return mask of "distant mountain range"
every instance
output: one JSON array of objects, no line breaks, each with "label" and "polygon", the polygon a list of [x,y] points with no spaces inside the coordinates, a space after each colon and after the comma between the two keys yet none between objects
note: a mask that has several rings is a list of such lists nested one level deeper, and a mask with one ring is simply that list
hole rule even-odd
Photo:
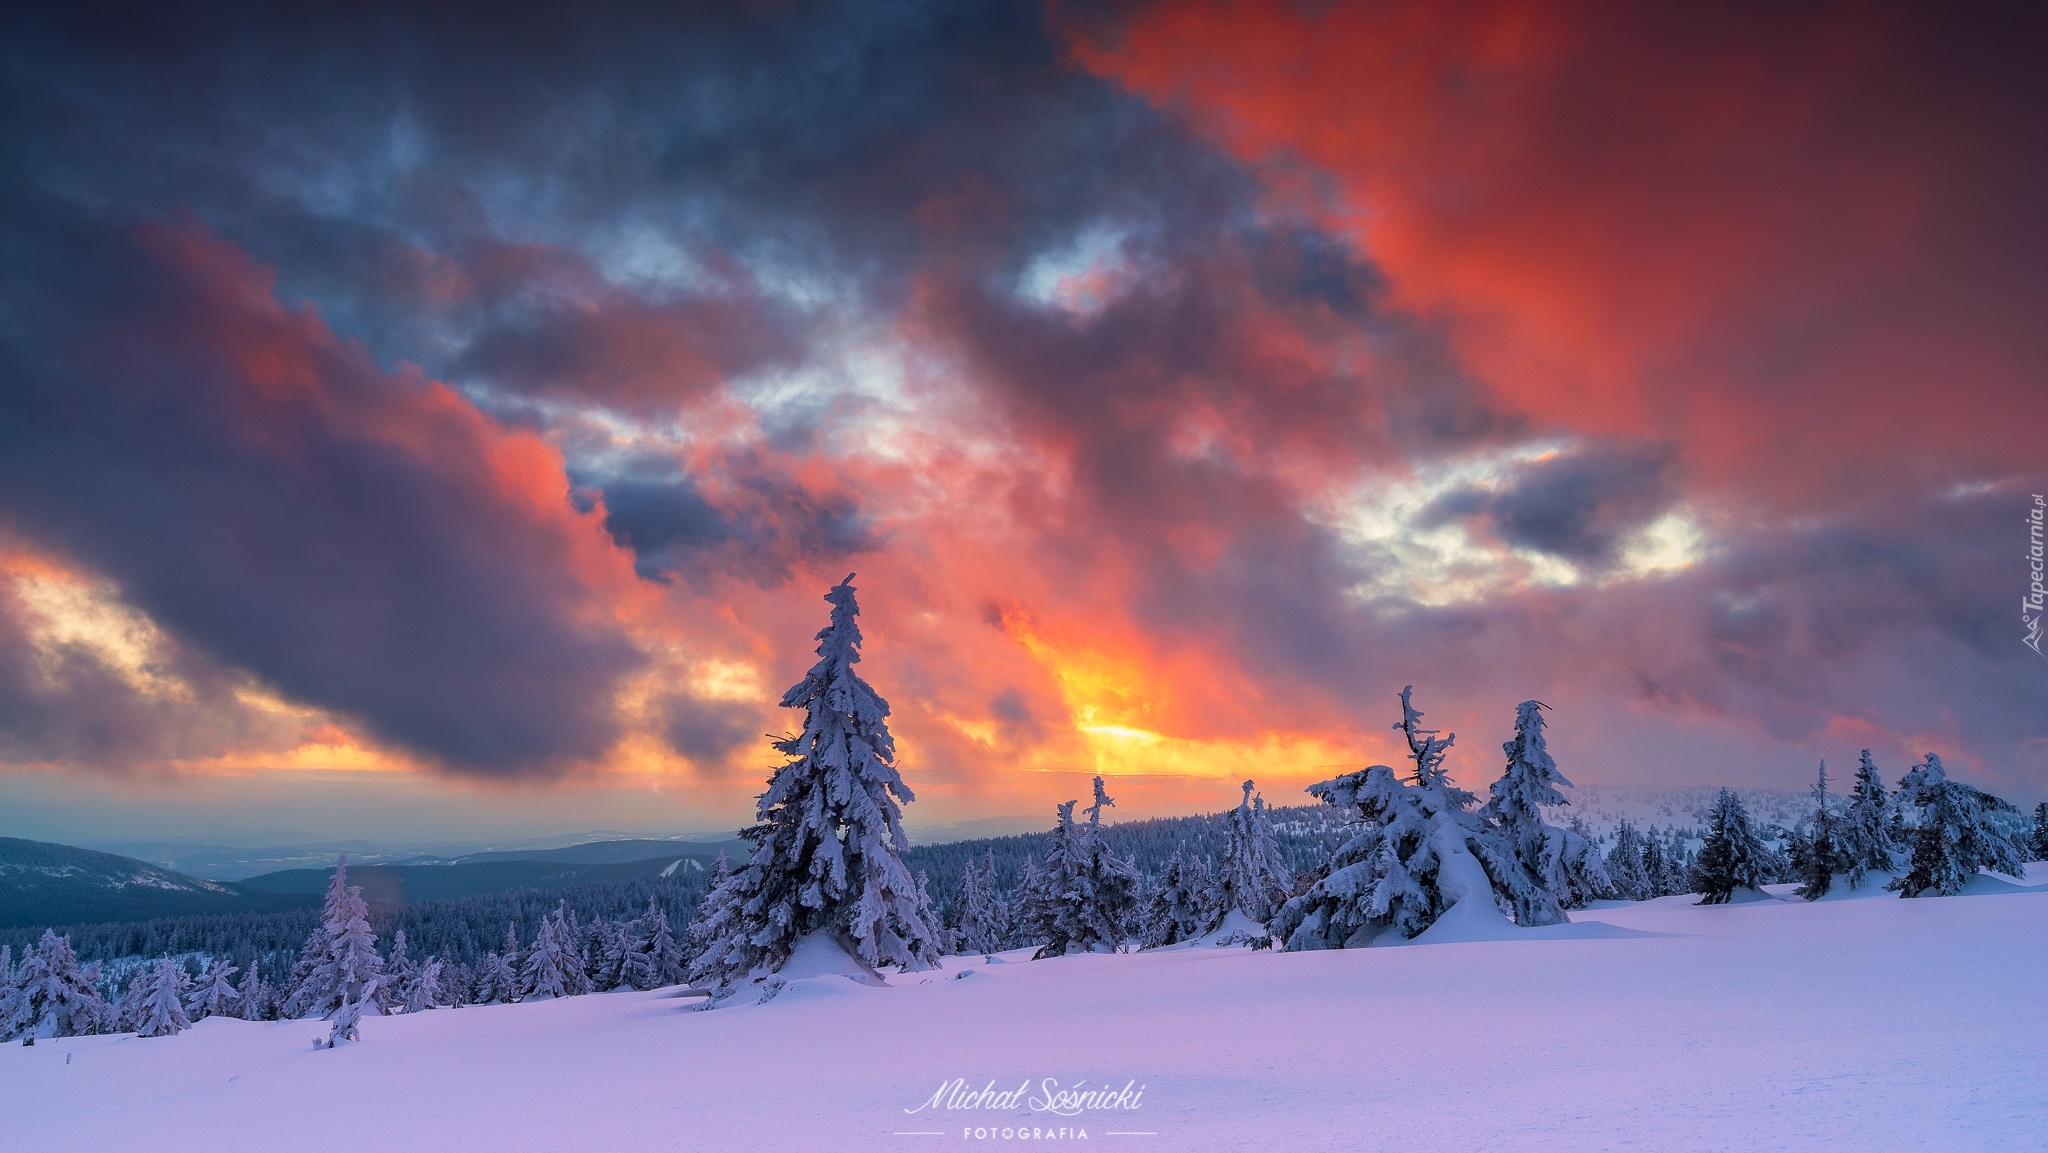
[{"label": "distant mountain range", "polygon": [[249,848],[216,844],[158,841],[132,841],[94,844],[99,851],[133,857],[167,869],[216,881],[239,881],[266,873],[303,868],[328,869],[344,853],[352,865],[446,863],[485,859],[536,859],[537,854],[598,844],[649,846],[645,852],[635,850],[625,859],[650,858],[675,849],[696,853],[705,844],[733,843],[733,832],[687,834],[671,838],[652,838],[613,832],[587,832],[550,837],[477,843],[433,842],[389,844],[358,840],[275,845]]},{"label": "distant mountain range", "polygon": [[[277,870],[232,881],[202,879],[130,857],[90,849],[12,838],[0,838],[0,928],[138,921],[173,916],[267,912],[318,905],[338,853],[325,853],[317,867]],[[598,841],[555,848],[486,851],[452,858],[415,857],[403,864],[350,865],[350,878],[373,903],[395,903],[482,895],[521,889],[544,889],[712,869],[721,849],[738,859],[746,846],[740,841],[671,841],[634,839]]]},{"label": "distant mountain range", "polygon": [[307,904],[302,896],[248,892],[233,884],[198,879],[131,858],[69,846],[11,838],[0,838],[0,927],[11,928],[44,925],[144,920],[154,917],[275,911]]},{"label": "distant mountain range", "polygon": [[[669,852],[715,855],[722,846],[738,858],[745,850],[732,831],[686,833],[671,837],[651,837],[611,831],[592,831],[548,837],[478,843],[432,842],[390,844],[356,840],[246,847],[178,841],[132,841],[97,843],[93,849],[137,859],[165,869],[215,881],[241,881],[267,873],[303,869],[330,869],[337,857],[346,854],[352,866],[467,863],[491,860],[557,860],[569,863],[602,863],[654,858]],[[906,830],[913,844],[925,845],[1043,830],[1050,822],[1037,815],[1013,815],[976,819],[946,825],[912,826]]]}]

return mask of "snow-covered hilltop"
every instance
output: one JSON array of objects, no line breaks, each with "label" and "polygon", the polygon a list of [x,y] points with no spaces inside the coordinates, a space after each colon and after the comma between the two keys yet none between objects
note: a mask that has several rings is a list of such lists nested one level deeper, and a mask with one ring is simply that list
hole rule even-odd
[{"label": "snow-covered hilltop", "polygon": [[[1904,901],[1872,885],[1807,904],[1776,885],[1763,901],[1700,907],[1691,896],[1595,905],[1555,929],[1517,930],[1513,940],[1291,953],[1195,945],[1127,955],[948,957],[938,971],[891,975],[883,988],[831,976],[794,979],[774,1001],[701,1013],[671,988],[363,1019],[361,1043],[316,1053],[325,1022],[207,1019],[174,1037],[95,1036],[0,1047],[0,1105],[10,1148],[266,1153],[312,1118],[345,1110],[350,1143],[371,1149],[583,1153],[671,1150],[894,1150],[1009,1145],[1019,1130],[1066,1131],[1069,1146],[1142,1150],[1803,1149],[1904,1150],[2035,1147],[2048,1127],[2048,986],[2038,978],[2048,947],[2048,887],[2026,892],[1987,876],[1958,898]],[[1058,1116],[1030,1107],[1049,1080],[1062,1090],[1143,1086],[1138,1107]],[[952,1080],[1032,1090],[1012,1108],[914,1110]],[[1848,956],[1856,973],[1933,974],[1904,998],[1877,996],[1841,964]]]}]

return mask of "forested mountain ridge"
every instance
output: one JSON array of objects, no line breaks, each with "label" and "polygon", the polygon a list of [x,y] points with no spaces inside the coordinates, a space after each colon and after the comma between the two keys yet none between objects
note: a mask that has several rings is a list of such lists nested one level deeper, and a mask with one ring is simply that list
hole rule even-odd
[{"label": "forested mountain ridge", "polygon": [[62,923],[120,922],[179,916],[265,913],[317,904],[317,896],[247,891],[234,884],[199,879],[123,856],[58,844],[15,838],[0,838],[0,929]]}]

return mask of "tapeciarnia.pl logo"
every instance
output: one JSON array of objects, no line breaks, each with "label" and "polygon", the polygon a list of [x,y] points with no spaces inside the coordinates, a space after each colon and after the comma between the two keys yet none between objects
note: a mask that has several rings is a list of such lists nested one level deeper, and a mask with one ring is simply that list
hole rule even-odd
[{"label": "tapeciarnia.pl logo", "polygon": [[2042,648],[2044,609],[2048,609],[2048,588],[2044,588],[2044,550],[2044,515],[2048,515],[2048,499],[2042,494],[2033,494],[2033,504],[2028,513],[2030,547],[2028,555],[2031,578],[2030,590],[2023,599],[2022,620],[2024,630],[2023,643],[2039,655],[2047,655]]}]

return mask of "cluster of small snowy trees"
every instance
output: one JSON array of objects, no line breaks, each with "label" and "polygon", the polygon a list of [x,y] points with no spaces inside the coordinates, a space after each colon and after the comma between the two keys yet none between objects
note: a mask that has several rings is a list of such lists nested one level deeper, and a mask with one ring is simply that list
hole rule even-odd
[{"label": "cluster of small snowy trees", "polygon": [[1101,810],[1114,804],[1099,776],[1094,779],[1093,800],[1085,825],[1073,820],[1074,800],[1057,805],[1058,821],[1053,842],[1042,868],[1028,867],[1021,901],[1024,919],[1043,943],[1036,956],[1051,957],[1075,953],[1115,951],[1130,940],[1137,926],[1141,878],[1135,866],[1106,847],[1101,836]]},{"label": "cluster of small snowy trees", "polygon": [[1456,736],[1423,727],[1410,686],[1401,691],[1402,719],[1394,727],[1404,734],[1413,766],[1403,776],[1380,764],[1313,785],[1308,791],[1326,803],[1355,810],[1364,827],[1335,854],[1321,878],[1281,908],[1271,927],[1289,951],[1365,945],[1386,932],[1412,939],[1455,910],[1465,919],[1500,919],[1506,914],[1525,927],[1565,922],[1568,910],[1612,889],[1596,847],[1583,834],[1544,823],[1540,808],[1567,803],[1559,789],[1569,787],[1546,748],[1541,702],[1529,701],[1518,706],[1514,738],[1503,745],[1508,762],[1486,805],[1452,783],[1443,764]]},{"label": "cluster of small snowy trees", "polygon": [[1888,795],[1868,749],[1862,751],[1856,781],[1844,806],[1829,796],[1825,761],[1821,765],[1812,791],[1813,809],[1791,836],[1788,863],[1760,839],[1739,797],[1725,788],[1719,795],[1694,871],[1693,888],[1705,903],[1727,903],[1739,889],[1755,890],[1786,870],[1799,877],[1798,895],[1812,901],[1828,893],[1839,875],[1853,890],[1876,874],[1885,878],[1884,888],[1905,897],[1957,894],[1980,870],[2022,876],[2026,859],[2048,857],[2038,844],[2048,826],[2048,804],[2038,808],[2032,833],[2022,828],[2017,807],[1986,792],[1948,778],[1939,755],[1930,752],[1903,777],[1896,792]]},{"label": "cluster of small snowy trees", "polygon": [[412,958],[404,929],[396,931],[388,954],[379,954],[360,889],[347,884],[346,863],[340,862],[330,880],[319,926],[310,934],[286,980],[276,987],[263,981],[254,962],[245,970],[219,957],[211,958],[195,976],[182,959],[165,955],[128,968],[124,981],[112,980],[99,961],[80,966],[68,937],[47,930],[16,966],[10,947],[0,945],[0,1039],[134,1032],[143,1037],[171,1036],[210,1015],[257,1021],[315,1017],[331,1023],[326,1045],[357,1038],[361,1017],[600,992],[621,988],[651,989],[682,982],[685,956],[659,903],[651,898],[645,915],[633,920],[597,920],[586,931],[561,901],[530,944],[522,949],[510,924],[503,950],[489,953],[474,967],[446,966],[438,957]]},{"label": "cluster of small snowy trees", "polygon": [[1660,831],[1655,828],[1639,829],[1624,818],[1616,827],[1613,844],[1604,857],[1604,864],[1612,889],[1610,896],[1624,900],[1639,901],[1692,891],[1692,858],[1687,849],[1687,839],[1676,827]]}]

